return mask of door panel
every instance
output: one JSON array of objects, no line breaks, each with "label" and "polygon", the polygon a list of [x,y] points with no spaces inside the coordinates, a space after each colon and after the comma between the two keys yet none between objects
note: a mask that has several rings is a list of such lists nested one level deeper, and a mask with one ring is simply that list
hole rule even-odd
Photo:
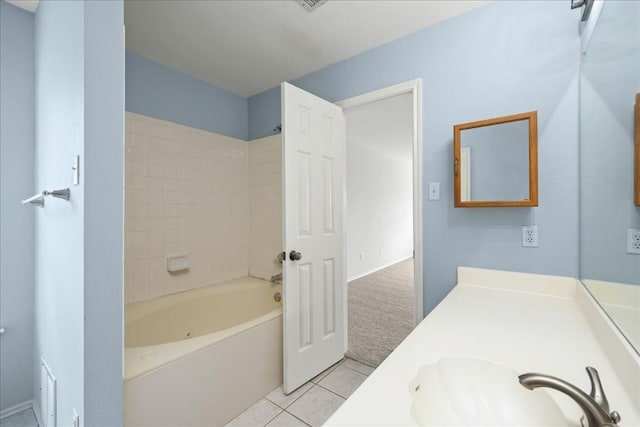
[{"label": "door panel", "polygon": [[[344,185],[346,153],[345,120],[340,107],[284,82],[282,86],[283,184],[283,226],[286,260],[283,265],[284,321],[284,390],[288,394],[343,357],[344,351],[344,320],[346,279],[344,261]],[[303,257],[299,260],[290,260],[290,251],[299,251]]]},{"label": "door panel", "polygon": [[334,322],[336,307],[336,300],[335,302],[336,294],[335,287],[336,283],[334,271],[334,259],[327,259],[323,261],[323,274],[325,295],[324,296],[324,339],[328,338],[330,335],[335,333],[335,320]]}]

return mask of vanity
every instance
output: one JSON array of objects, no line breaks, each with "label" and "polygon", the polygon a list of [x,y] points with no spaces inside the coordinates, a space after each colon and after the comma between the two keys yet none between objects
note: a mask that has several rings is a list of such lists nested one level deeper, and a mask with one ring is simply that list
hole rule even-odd
[{"label": "vanity", "polygon": [[[459,267],[457,286],[447,296],[370,376],[327,422],[328,426],[351,425],[416,425],[411,386],[421,368],[451,357],[461,357],[479,359],[510,368],[519,373],[538,372],[562,378],[588,393],[590,384],[584,367],[591,366],[597,369],[612,410],[618,411],[622,418],[620,426],[640,426],[640,357],[600,308],[578,280],[571,278]],[[535,389],[529,393],[545,392],[555,402],[565,418],[567,426],[580,426],[581,409],[570,397],[550,389]]]}]

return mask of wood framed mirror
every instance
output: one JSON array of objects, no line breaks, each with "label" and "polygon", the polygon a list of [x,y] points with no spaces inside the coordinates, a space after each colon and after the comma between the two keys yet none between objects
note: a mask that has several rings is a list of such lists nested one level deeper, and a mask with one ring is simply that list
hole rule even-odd
[{"label": "wood framed mirror", "polygon": [[538,207],[537,117],[537,110],[508,116],[454,125],[454,207]]},{"label": "wood framed mirror", "polygon": [[634,113],[634,128],[635,138],[634,171],[634,201],[636,206],[640,206],[640,93],[636,94]]}]

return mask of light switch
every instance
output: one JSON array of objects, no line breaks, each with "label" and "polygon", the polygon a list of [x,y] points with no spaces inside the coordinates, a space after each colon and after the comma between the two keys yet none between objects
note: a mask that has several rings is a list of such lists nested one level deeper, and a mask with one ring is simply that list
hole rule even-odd
[{"label": "light switch", "polygon": [[428,199],[431,200],[440,200],[440,183],[438,182],[430,182],[428,188]]}]

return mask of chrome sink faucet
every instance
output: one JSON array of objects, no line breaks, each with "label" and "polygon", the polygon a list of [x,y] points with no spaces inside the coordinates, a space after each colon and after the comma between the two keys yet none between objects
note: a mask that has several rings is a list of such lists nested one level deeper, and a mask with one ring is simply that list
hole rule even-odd
[{"label": "chrome sink faucet", "polygon": [[583,411],[589,427],[609,427],[616,426],[621,418],[617,411],[609,412],[610,408],[602,387],[597,370],[592,367],[585,367],[590,380],[591,386],[591,393],[588,395],[577,387],[561,379],[548,375],[536,373],[527,373],[519,376],[519,380],[521,384],[528,389],[532,390],[539,387],[546,387],[554,389],[563,393],[570,397],[580,406]]}]

